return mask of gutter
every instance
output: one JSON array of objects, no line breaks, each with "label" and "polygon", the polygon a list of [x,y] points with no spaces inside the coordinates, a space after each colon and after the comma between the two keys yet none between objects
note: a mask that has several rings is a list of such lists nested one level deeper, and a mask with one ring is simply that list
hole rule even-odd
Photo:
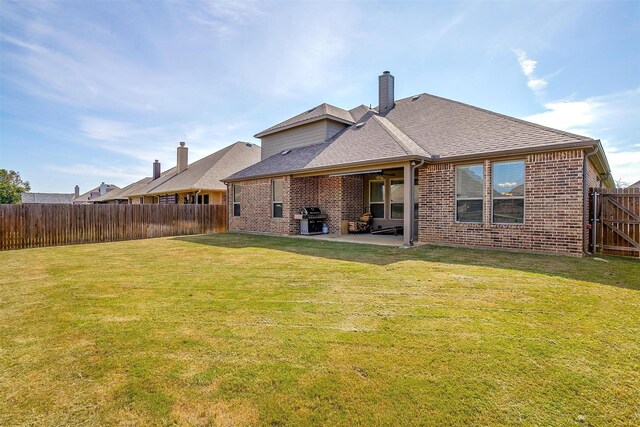
[{"label": "gutter", "polygon": [[[421,160],[432,163],[444,163],[480,159],[487,159],[522,154],[559,151],[566,149],[581,149],[593,147],[595,142],[599,146],[599,141],[590,139],[583,141],[563,144],[559,144],[552,146],[526,147],[515,149],[454,156],[440,157],[436,155],[427,156],[417,155],[410,155],[384,159],[380,159],[344,164],[302,169],[281,171],[235,178],[228,177],[222,180],[223,183],[244,181],[269,177],[327,171],[352,167],[390,163],[417,160]],[[607,170],[608,165],[605,160],[600,162],[603,170]]]}]

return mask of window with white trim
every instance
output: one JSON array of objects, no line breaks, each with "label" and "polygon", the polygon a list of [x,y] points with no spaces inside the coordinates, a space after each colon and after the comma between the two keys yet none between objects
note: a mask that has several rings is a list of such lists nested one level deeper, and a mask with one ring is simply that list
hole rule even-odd
[{"label": "window with white trim", "polygon": [[283,179],[272,179],[272,216],[275,218],[283,218]]},{"label": "window with white trim", "polygon": [[375,180],[369,182],[369,207],[370,211],[374,218],[384,218],[385,186],[384,180]]},{"label": "window with white trim", "polygon": [[483,223],[483,184],[484,180],[482,164],[474,165],[456,166],[455,170],[456,178],[456,197],[455,201],[456,205],[456,222]]},{"label": "window with white trim", "polygon": [[523,160],[517,161],[497,162],[492,164],[492,222],[498,224],[504,223],[509,224],[515,223],[520,224],[524,222],[524,202],[525,180],[525,165]]},{"label": "window with white trim", "polygon": [[240,215],[240,206],[241,188],[240,184],[233,184],[233,216],[235,217],[239,217]]}]

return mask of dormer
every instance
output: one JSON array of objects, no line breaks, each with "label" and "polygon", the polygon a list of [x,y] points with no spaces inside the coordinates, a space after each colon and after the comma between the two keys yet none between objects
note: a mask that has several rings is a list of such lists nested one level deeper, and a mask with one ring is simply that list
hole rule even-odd
[{"label": "dormer", "polygon": [[296,148],[322,143],[331,138],[348,126],[354,124],[354,119],[350,112],[331,105],[324,103],[267,129],[254,136],[261,139],[262,155],[263,160],[277,153]]}]

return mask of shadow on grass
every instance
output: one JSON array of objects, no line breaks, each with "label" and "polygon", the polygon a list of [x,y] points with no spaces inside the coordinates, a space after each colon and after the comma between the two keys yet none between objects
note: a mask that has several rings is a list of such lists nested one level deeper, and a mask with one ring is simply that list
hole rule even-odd
[{"label": "shadow on grass", "polygon": [[564,256],[520,253],[493,250],[446,247],[426,245],[408,249],[404,248],[297,238],[233,233],[175,237],[171,239],[198,244],[235,249],[257,248],[288,252],[300,255],[376,265],[385,265],[408,260],[446,263],[450,264],[479,266],[520,271],[598,283],[640,291],[640,260],[612,256],[579,258]]}]

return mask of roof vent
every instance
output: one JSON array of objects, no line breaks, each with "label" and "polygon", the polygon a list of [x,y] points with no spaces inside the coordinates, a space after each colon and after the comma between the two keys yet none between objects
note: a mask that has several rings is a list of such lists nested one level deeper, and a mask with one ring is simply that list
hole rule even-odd
[{"label": "roof vent", "polygon": [[290,150],[285,150],[281,152],[281,155],[286,155],[290,153],[292,151]]},{"label": "roof vent", "polygon": [[248,147],[252,147],[253,145],[250,143],[249,143],[244,144]]},{"label": "roof vent", "polygon": [[420,98],[421,94],[417,94],[419,95],[415,95],[412,97],[412,101],[414,101]]},{"label": "roof vent", "polygon": [[359,129],[363,127],[366,123],[367,122],[362,122],[358,123],[355,125],[356,129]]},{"label": "roof vent", "polygon": [[309,113],[313,112],[316,108],[316,107],[313,108],[307,111],[307,113]]}]

